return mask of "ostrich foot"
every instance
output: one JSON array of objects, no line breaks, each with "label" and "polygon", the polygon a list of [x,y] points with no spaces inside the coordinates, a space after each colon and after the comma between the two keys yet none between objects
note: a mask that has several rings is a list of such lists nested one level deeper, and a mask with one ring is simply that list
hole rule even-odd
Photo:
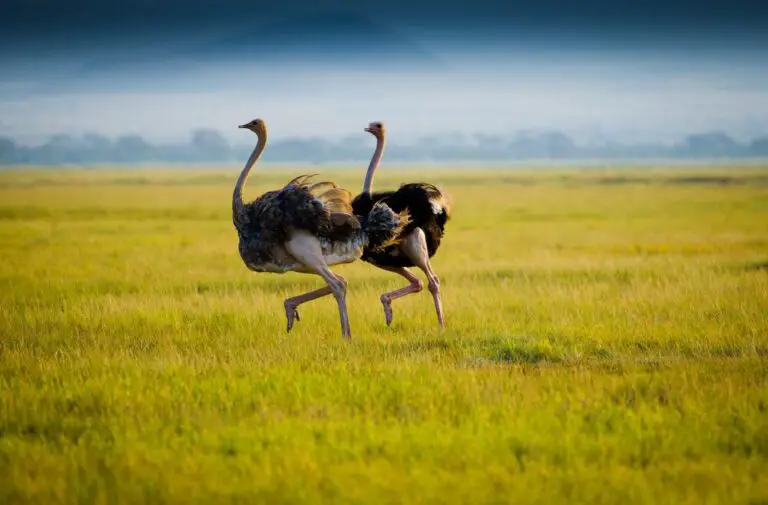
[{"label": "ostrich foot", "polygon": [[287,303],[285,305],[285,309],[287,324],[286,332],[290,332],[295,322],[301,321],[297,308]]},{"label": "ostrich foot", "polygon": [[391,301],[385,295],[381,297],[381,302],[383,306],[385,317],[385,319],[387,326],[390,326],[393,318],[393,313],[391,305]]}]

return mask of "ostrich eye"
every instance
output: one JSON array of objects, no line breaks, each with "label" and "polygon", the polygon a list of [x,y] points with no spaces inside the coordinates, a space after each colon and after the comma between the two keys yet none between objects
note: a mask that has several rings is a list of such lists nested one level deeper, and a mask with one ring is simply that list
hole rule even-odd
[{"label": "ostrich eye", "polygon": [[380,123],[375,123],[374,127],[375,126],[377,128],[382,128],[382,124]]}]

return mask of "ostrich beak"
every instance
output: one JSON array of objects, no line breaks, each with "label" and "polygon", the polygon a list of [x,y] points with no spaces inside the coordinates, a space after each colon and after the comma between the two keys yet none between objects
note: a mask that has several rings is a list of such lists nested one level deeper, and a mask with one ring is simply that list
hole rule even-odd
[{"label": "ostrich beak", "polygon": [[370,127],[366,127],[365,129],[364,127],[364,131],[370,133],[372,133],[372,131]]},{"label": "ostrich beak", "polygon": [[246,124],[242,124],[244,125],[239,125],[238,128],[246,128],[249,126]]}]

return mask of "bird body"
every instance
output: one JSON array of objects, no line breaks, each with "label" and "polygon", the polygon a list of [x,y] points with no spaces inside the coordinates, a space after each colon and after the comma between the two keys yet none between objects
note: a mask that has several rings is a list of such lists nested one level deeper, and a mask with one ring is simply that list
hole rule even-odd
[{"label": "bird body", "polygon": [[239,237],[239,252],[246,266],[256,272],[284,273],[289,271],[306,272],[306,267],[286,250],[285,244],[293,233],[300,231],[311,234],[318,239],[324,261],[329,266],[352,262],[361,258],[365,250],[376,251],[386,242],[396,238],[395,230],[401,229],[399,218],[385,205],[373,206],[358,219],[352,212],[351,193],[331,182],[308,183],[309,176],[301,176],[291,181],[280,190],[268,192],[251,202],[244,205],[243,211],[235,226]]},{"label": "bird body", "polygon": [[[384,203],[395,212],[407,212],[411,220],[400,232],[401,238],[410,235],[415,229],[420,228],[425,234],[428,257],[432,258],[439,248],[445,229],[445,224],[450,218],[451,208],[449,200],[442,190],[431,184],[422,182],[402,184],[398,190],[367,193],[361,193],[352,202],[353,212],[357,215],[366,215],[376,203]],[[361,259],[377,266],[386,267],[411,267],[416,266],[413,260],[401,251],[400,243],[377,249],[366,248]]]},{"label": "bird body", "polygon": [[[331,265],[353,261],[360,255],[364,240],[358,220],[353,216],[349,216],[350,226],[344,226],[331,218],[331,211],[326,205],[324,194],[313,194],[309,186],[299,178],[290,182],[278,191],[271,191],[244,206],[244,211],[236,228],[239,236],[239,250],[241,257],[248,268],[258,272],[282,273],[302,269],[303,265],[289,254],[284,245],[294,230],[302,230],[311,234],[318,238],[326,265]],[[324,186],[329,185],[336,186],[331,183],[318,183]]]}]

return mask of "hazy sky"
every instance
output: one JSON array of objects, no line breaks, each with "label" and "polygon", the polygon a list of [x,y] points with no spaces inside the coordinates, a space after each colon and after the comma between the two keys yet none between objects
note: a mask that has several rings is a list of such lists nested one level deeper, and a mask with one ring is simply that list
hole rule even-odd
[{"label": "hazy sky", "polygon": [[744,139],[768,133],[768,43],[766,9],[755,2],[718,2],[648,1],[641,3],[548,1],[510,6],[483,0],[460,6],[395,1],[370,9],[359,3],[327,2],[306,17],[307,3],[257,12],[253,2],[196,3],[129,0],[119,5],[79,0],[65,4],[51,0],[12,0],[0,28],[0,133],[35,143],[54,133],[100,132],[112,136],[136,132],[153,139],[186,139],[193,128],[217,128],[234,141],[250,142],[235,126],[257,116],[266,119],[273,137],[361,135],[367,121],[384,120],[398,140],[451,131],[505,133],[520,129],[558,128],[582,140],[609,137],[625,140],[676,140],[685,133],[719,129]]}]

